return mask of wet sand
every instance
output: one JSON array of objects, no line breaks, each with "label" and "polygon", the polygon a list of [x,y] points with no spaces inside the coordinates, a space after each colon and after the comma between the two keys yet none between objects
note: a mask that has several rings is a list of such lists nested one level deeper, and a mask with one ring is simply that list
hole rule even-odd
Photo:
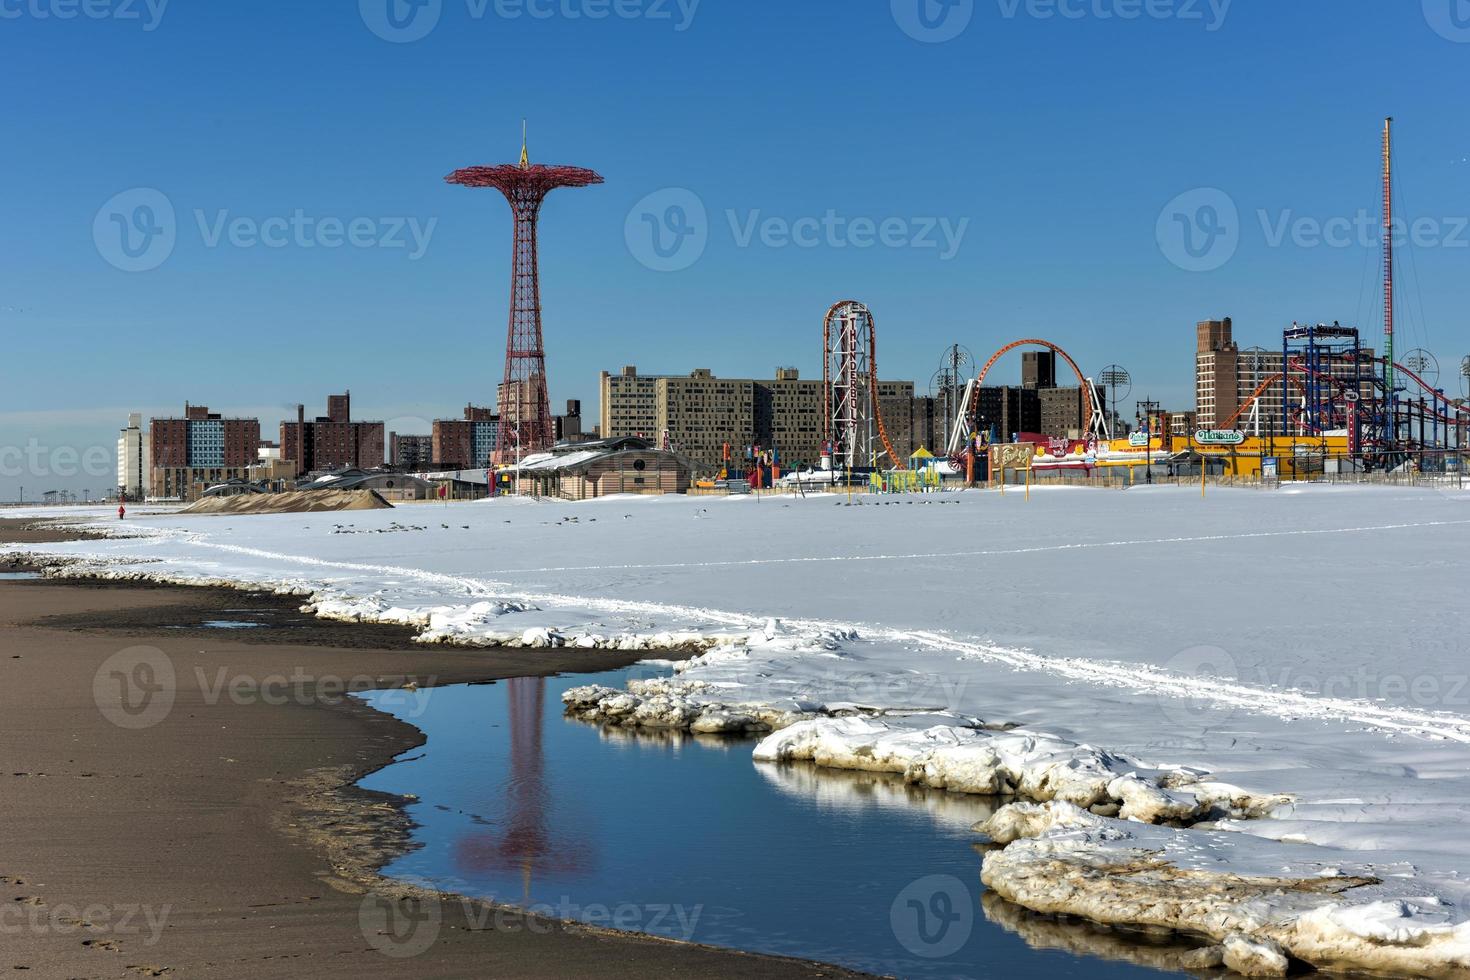
[{"label": "wet sand", "polygon": [[[374,875],[385,858],[402,850],[408,825],[393,798],[356,789],[353,782],[423,741],[418,730],[323,687],[339,678],[357,688],[492,681],[496,678],[619,667],[631,661],[606,651],[475,651],[411,645],[407,631],[314,621],[295,612],[296,600],[230,590],[0,580],[0,942],[0,968],[33,977],[132,977],[611,976],[808,977],[853,975],[816,964],[721,951],[536,920],[454,899],[417,896]],[[149,727],[119,727],[152,719],[158,700],[137,717],[119,713],[124,682],[139,662],[158,663],[156,649],[177,676],[171,707]],[[383,928],[393,913],[422,916],[432,909],[433,931],[427,932]],[[254,618],[265,625],[237,630],[208,629],[206,620]],[[118,678],[100,667],[113,656],[135,647]],[[27,531],[0,527],[0,542],[17,541]],[[650,806],[650,834],[670,815]]]}]

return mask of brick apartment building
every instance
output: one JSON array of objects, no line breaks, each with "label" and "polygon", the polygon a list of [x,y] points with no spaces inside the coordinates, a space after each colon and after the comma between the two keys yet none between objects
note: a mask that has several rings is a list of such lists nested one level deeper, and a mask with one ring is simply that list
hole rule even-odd
[{"label": "brick apartment building", "polygon": [[[815,464],[821,456],[824,428],[823,386],[819,380],[803,380],[795,368],[778,368],[774,379],[728,379],[716,377],[709,369],[698,369],[686,376],[641,376],[631,365],[618,374],[601,374],[600,437],[641,436],[661,445],[666,435],[671,448],[711,467],[721,464],[726,445],[734,457],[742,459],[748,446],[775,447],[785,467]],[[912,451],[914,403],[912,382],[879,381],[879,408],[896,453],[905,459]]]},{"label": "brick apartment building", "polygon": [[411,471],[428,469],[434,460],[433,451],[433,436],[429,434],[402,434],[395,432],[388,432],[388,462],[390,466]]},{"label": "brick apartment building", "polygon": [[433,424],[431,443],[432,461],[436,468],[451,470],[486,468],[492,465],[499,439],[499,416],[490,408],[467,405],[461,419],[436,420]]},{"label": "brick apartment building", "polygon": [[350,392],[339,395],[329,395],[327,401],[327,415],[310,420],[305,419],[304,406],[298,405],[296,421],[283,421],[280,426],[280,441],[282,457],[297,464],[298,473],[325,472],[349,468],[376,469],[384,466],[384,424],[380,421],[351,421]]},{"label": "brick apartment building", "polygon": [[186,404],[183,417],[151,418],[149,436],[149,457],[152,470],[150,493],[154,497],[170,499],[193,499],[200,487],[248,476],[250,467],[256,463],[260,438],[259,419],[229,418],[209,411],[207,407]]}]

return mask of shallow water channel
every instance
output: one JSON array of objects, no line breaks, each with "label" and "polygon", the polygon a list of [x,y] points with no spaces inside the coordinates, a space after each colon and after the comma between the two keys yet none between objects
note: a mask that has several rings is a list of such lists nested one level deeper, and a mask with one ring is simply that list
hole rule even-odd
[{"label": "shallow water channel", "polygon": [[981,857],[971,825],[993,812],[994,801],[908,787],[895,777],[753,763],[750,740],[673,734],[634,734],[563,718],[560,693],[582,683],[622,686],[627,671],[367,695],[369,702],[421,728],[428,743],[363,781],[366,788],[417,796],[409,808],[420,847],[384,869],[391,876],[595,924],[744,950],[816,959],[870,972],[922,978],[1015,976],[1156,977],[1186,945],[1031,915],[986,893],[979,879]]}]

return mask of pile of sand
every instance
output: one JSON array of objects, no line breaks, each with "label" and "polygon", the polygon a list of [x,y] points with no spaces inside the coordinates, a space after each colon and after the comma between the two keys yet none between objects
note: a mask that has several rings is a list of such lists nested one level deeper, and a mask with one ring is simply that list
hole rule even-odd
[{"label": "pile of sand", "polygon": [[391,504],[374,490],[317,490],[267,494],[247,494],[225,497],[206,497],[196,502],[182,512],[188,514],[216,514],[220,515],[263,514],[371,510],[391,508]]}]

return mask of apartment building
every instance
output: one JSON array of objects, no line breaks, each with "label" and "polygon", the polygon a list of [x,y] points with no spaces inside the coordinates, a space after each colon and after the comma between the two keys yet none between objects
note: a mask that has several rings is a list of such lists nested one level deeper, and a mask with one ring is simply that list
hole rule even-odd
[{"label": "apartment building", "polygon": [[378,421],[352,421],[350,392],[339,395],[329,395],[327,401],[327,415],[307,421],[303,406],[297,405],[297,420],[280,423],[280,442],[283,458],[295,462],[299,473],[326,472],[350,468],[371,469],[382,468],[385,458],[384,422]]},{"label": "apartment building", "polygon": [[236,479],[248,479],[250,467],[256,462],[260,438],[260,428],[258,419],[228,418],[210,412],[206,406],[186,405],[183,417],[152,418],[149,425],[148,452],[152,475],[148,492],[153,497],[169,499],[193,499],[200,487]]},{"label": "apartment building", "polygon": [[427,469],[434,460],[433,448],[434,440],[432,434],[402,434],[395,432],[388,432],[388,462],[392,467],[413,471]]},{"label": "apartment building", "polygon": [[121,429],[117,444],[118,465],[117,474],[117,487],[120,495],[127,500],[142,500],[148,495],[151,487],[151,449],[147,433],[143,427],[141,413],[130,413],[127,428]]},{"label": "apartment building", "polygon": [[[1201,321],[1197,324],[1196,383],[1195,419],[1199,428],[1212,429],[1223,427],[1267,380],[1281,374],[1283,362],[1281,350],[1271,351],[1262,348],[1240,349],[1233,336],[1233,320],[1227,319]],[[1234,427],[1244,429],[1258,423],[1263,433],[1274,425],[1279,426],[1282,413],[1282,394],[1279,386],[1273,384],[1264,392],[1253,415],[1236,421]]]},{"label": "apartment building", "polygon": [[657,387],[659,376],[638,374],[636,366],[628,365],[615,375],[603,371],[600,376],[600,402],[599,435],[604,439],[632,436],[652,440],[658,439],[660,429],[657,412]]},{"label": "apartment building", "polygon": [[499,445],[499,415],[489,408],[467,405],[460,419],[435,420],[432,427],[431,454],[435,466],[453,470],[485,468],[493,465],[495,453]]},{"label": "apartment building", "polygon": [[[604,372],[601,376],[600,434],[602,438],[647,437],[710,466],[721,464],[727,445],[733,458],[743,459],[749,447],[775,448],[784,467],[816,464],[822,452],[825,429],[823,387],[820,380],[803,380],[796,368],[778,368],[773,379],[724,379],[701,367],[687,376],[641,375],[631,365],[615,375]],[[912,382],[879,382],[878,398],[885,427],[897,455],[905,459],[913,450],[914,399]]]}]

